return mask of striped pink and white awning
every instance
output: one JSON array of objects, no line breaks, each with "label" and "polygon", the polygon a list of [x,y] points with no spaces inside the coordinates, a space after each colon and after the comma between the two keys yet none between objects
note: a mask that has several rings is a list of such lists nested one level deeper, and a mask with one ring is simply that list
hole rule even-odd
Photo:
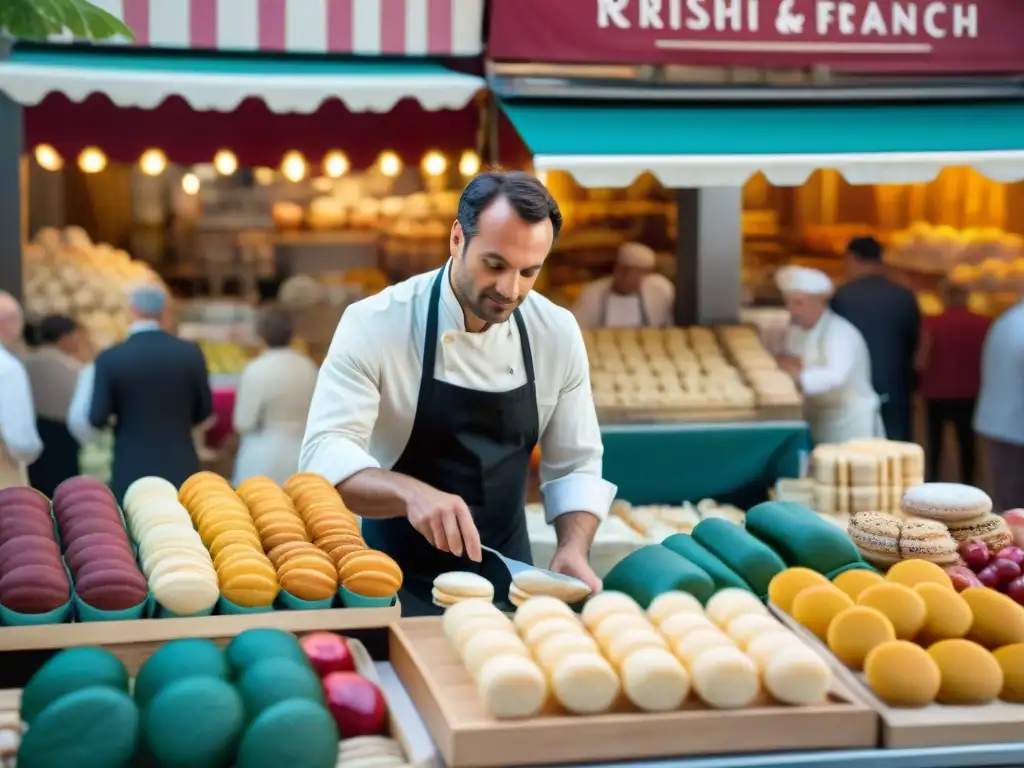
[{"label": "striped pink and white awning", "polygon": [[482,52],[484,0],[91,0],[125,21],[135,34],[138,46],[211,50],[415,56],[476,56]]}]

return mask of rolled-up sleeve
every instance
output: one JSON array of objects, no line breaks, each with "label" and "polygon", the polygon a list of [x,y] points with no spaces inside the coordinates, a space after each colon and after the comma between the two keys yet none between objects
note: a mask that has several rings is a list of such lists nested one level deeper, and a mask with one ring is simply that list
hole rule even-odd
[{"label": "rolled-up sleeve", "polygon": [[540,477],[546,519],[550,523],[563,514],[574,512],[588,512],[603,520],[613,502],[617,487],[602,478],[603,445],[590,385],[588,359],[579,328],[573,323],[571,340],[568,346],[564,385],[561,389],[556,407],[540,439],[541,454]]},{"label": "rolled-up sleeve", "polygon": [[380,464],[369,452],[370,439],[379,413],[381,364],[383,357],[373,333],[373,323],[384,321],[379,317],[363,317],[362,307],[357,303],[347,309],[340,320],[325,360],[320,369],[309,412],[299,463],[299,471],[319,474],[336,486],[358,472],[370,468],[380,468]]},{"label": "rolled-up sleeve", "polygon": [[0,436],[9,455],[17,461],[27,465],[32,464],[42,452],[43,445],[38,432],[35,420],[35,411],[29,379],[24,367],[16,361],[5,367],[0,385]]},{"label": "rolled-up sleeve", "polygon": [[845,384],[852,374],[856,361],[858,346],[857,331],[833,324],[824,340],[825,356],[826,360],[825,365],[806,368],[801,371],[800,378],[801,387],[805,395],[816,396],[825,394]]}]

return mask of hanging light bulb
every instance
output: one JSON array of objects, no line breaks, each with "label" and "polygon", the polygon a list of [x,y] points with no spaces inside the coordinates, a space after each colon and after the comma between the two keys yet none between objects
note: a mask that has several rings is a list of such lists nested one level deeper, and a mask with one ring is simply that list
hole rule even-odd
[{"label": "hanging light bulb", "polygon": [[267,167],[256,167],[254,170],[254,178],[259,185],[266,186],[273,184],[276,172],[274,169]]},{"label": "hanging light bulb", "polygon": [[284,156],[281,167],[281,171],[285,178],[290,181],[296,183],[300,181],[305,177],[307,170],[306,161],[300,152],[296,151],[290,151]]},{"label": "hanging light bulb", "polygon": [[481,161],[479,155],[475,152],[471,150],[466,150],[461,155],[458,168],[461,175],[465,177],[475,176],[480,171],[481,165]]},{"label": "hanging light bulb", "polygon": [[60,155],[51,145],[45,144],[40,144],[35,149],[35,158],[38,165],[45,170],[50,171],[60,171],[63,167],[63,159]]},{"label": "hanging light bulb", "polygon": [[163,173],[167,165],[167,159],[165,154],[159,149],[147,149],[141,156],[139,162],[141,170],[145,175],[155,177]]},{"label": "hanging light bulb", "polygon": [[238,162],[236,156],[230,150],[222,149],[215,154],[213,162],[214,167],[218,174],[225,176],[233,175],[238,170]]},{"label": "hanging light bulb", "polygon": [[89,147],[81,151],[78,157],[78,166],[82,172],[91,174],[98,173],[104,170],[107,164],[107,159],[104,153],[96,147]]},{"label": "hanging light bulb", "polygon": [[380,171],[384,176],[393,178],[399,175],[402,170],[402,162],[398,155],[391,151],[385,151],[380,156],[378,162]]},{"label": "hanging light bulb", "polygon": [[200,179],[193,173],[186,173],[181,180],[181,186],[184,193],[191,196],[198,194],[200,190]]},{"label": "hanging light bulb", "polygon": [[443,175],[447,169],[447,160],[442,153],[436,151],[432,151],[425,154],[421,162],[421,170],[425,176],[436,177]]},{"label": "hanging light bulb", "polygon": [[323,161],[323,172],[325,176],[332,178],[339,178],[346,174],[350,167],[348,159],[346,155],[339,151],[332,151],[327,154]]}]

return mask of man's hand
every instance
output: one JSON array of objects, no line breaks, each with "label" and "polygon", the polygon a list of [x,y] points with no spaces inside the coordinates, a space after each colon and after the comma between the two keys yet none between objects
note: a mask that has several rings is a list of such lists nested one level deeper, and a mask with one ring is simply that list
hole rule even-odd
[{"label": "man's hand", "polygon": [[466,554],[476,563],[482,560],[481,544],[479,534],[469,509],[461,497],[439,491],[425,484],[422,491],[416,494],[407,507],[406,515],[411,525],[429,541],[437,549],[459,556]]},{"label": "man's hand", "polygon": [[799,359],[790,355],[781,355],[778,359],[778,363],[781,370],[782,370],[794,378],[798,378],[802,370],[802,361]]},{"label": "man's hand", "polygon": [[591,589],[593,594],[601,592],[603,587],[602,582],[590,565],[586,553],[574,547],[567,546],[557,548],[549,567],[551,571],[573,577],[582,581]]}]

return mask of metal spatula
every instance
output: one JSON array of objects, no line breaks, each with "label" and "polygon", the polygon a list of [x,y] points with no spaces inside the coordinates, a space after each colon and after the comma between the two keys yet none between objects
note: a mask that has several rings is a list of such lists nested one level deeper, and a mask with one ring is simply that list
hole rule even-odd
[{"label": "metal spatula", "polygon": [[513,579],[519,574],[526,571],[538,571],[543,573],[553,579],[584,589],[589,589],[585,583],[576,578],[544,569],[513,559],[506,557],[496,550],[486,546],[482,546],[482,550],[497,557],[505,567]]}]

